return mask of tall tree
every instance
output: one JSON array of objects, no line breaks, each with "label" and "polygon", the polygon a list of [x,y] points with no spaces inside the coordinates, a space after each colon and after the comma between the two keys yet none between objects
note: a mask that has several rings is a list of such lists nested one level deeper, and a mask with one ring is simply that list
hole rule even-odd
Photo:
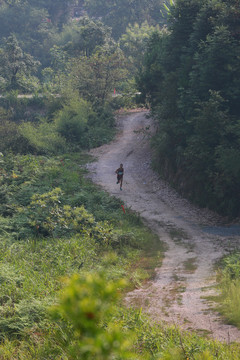
[{"label": "tall tree", "polygon": [[240,142],[239,121],[240,107],[239,103],[240,91],[240,39],[239,32],[240,20],[239,1],[232,0],[228,2],[224,0],[177,0],[170,10],[170,19],[169,32],[152,35],[148,44],[143,69],[139,76],[139,84],[141,92],[150,103],[152,111],[159,120],[159,130],[153,141],[155,152],[155,164],[165,177],[181,191],[201,205],[210,207],[222,213],[235,216],[240,214],[240,199],[240,195],[239,167],[236,161],[239,157]]},{"label": "tall tree", "polygon": [[15,35],[11,35],[6,39],[3,47],[0,54],[0,71],[4,80],[6,90],[14,90],[18,89],[26,91],[31,89],[31,85],[29,81],[29,77],[35,72],[40,64],[39,61],[34,60],[34,59],[30,54],[24,53],[19,44],[17,39]]},{"label": "tall tree", "polygon": [[165,20],[161,12],[162,1],[150,0],[85,0],[85,7],[88,11],[89,15],[97,18],[101,18],[103,23],[111,27],[113,31],[113,37],[117,39],[124,33],[128,25],[136,23],[140,24],[146,21],[154,25],[158,22],[164,23]]},{"label": "tall tree", "polygon": [[68,20],[71,14],[72,9],[71,6],[75,4],[77,0],[28,0],[31,4],[32,5],[39,8],[43,8],[47,10],[49,14],[50,18],[54,25],[56,25],[60,27],[61,28],[64,23]]},{"label": "tall tree", "polygon": [[128,59],[130,69],[131,69],[133,74],[136,74],[137,70],[139,70],[142,65],[144,54],[147,46],[147,42],[153,32],[157,30],[157,27],[151,26],[146,21],[141,24],[136,23],[133,25],[129,25],[126,30],[126,33],[121,36],[120,41],[120,45]]},{"label": "tall tree", "polygon": [[93,53],[96,46],[102,46],[106,43],[112,42],[111,35],[111,29],[98,20],[92,20],[86,16],[79,19],[78,21],[74,21],[64,27],[60,37],[59,45],[72,57],[75,57],[79,55],[84,55],[88,57]]},{"label": "tall tree", "polygon": [[110,97],[113,92],[114,87],[116,87],[119,81],[122,81],[126,76],[125,58],[121,50],[116,47],[111,48],[104,46],[99,48],[89,57],[86,56],[74,59],[69,63],[72,70],[70,75],[73,87],[78,90],[80,95],[87,100],[88,100],[96,106],[103,106]]}]

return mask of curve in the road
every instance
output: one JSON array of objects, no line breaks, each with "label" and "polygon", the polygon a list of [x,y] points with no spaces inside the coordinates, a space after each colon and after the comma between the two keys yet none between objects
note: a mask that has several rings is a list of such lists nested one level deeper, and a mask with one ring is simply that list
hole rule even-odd
[{"label": "curve in the road", "polygon": [[[214,263],[229,250],[229,246],[236,247],[240,239],[239,233],[229,236],[222,236],[206,230],[219,224],[221,219],[210,211],[198,209],[180,196],[163,181],[159,177],[151,168],[151,151],[146,129],[150,132],[154,127],[153,120],[146,116],[146,112],[138,112],[119,117],[119,134],[113,142],[92,151],[93,155],[97,157],[97,161],[89,165],[92,179],[111,194],[122,199],[126,205],[138,212],[147,223],[167,245],[167,250],[161,267],[157,269],[155,279],[142,288],[137,289],[128,294],[126,300],[130,305],[139,304],[156,320],[163,320],[177,325],[185,329],[192,329],[209,333],[212,337],[222,341],[240,341],[240,333],[235,327],[224,324],[216,312],[211,311],[209,302],[203,299],[214,293],[215,277],[213,269]],[[115,171],[120,163],[124,164],[125,173],[124,178],[123,191],[120,191],[116,181]],[[181,241],[176,243],[173,232],[182,234]],[[189,271],[185,265],[190,262],[194,263],[194,271]]]}]

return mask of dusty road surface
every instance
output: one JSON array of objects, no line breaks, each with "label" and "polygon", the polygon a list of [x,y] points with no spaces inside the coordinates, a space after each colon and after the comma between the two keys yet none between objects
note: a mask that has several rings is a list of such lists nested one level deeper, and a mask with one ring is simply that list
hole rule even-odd
[{"label": "dusty road surface", "polygon": [[[148,225],[158,234],[161,241],[165,242],[167,249],[161,267],[157,268],[155,278],[143,287],[135,290],[127,295],[126,302],[131,305],[138,304],[157,321],[165,321],[179,326],[186,330],[191,329],[207,334],[218,340],[227,342],[240,341],[240,333],[235,327],[224,324],[219,315],[211,310],[211,304],[204,299],[209,295],[213,295],[214,291],[212,287],[215,283],[215,276],[213,265],[222,255],[239,246],[240,236],[239,228],[222,226],[222,219],[209,211],[199,209],[183,199],[151,170],[151,153],[149,145],[149,138],[142,129],[153,129],[153,121],[146,117],[147,112],[138,112],[119,117],[119,134],[111,144],[103,146],[91,152],[98,160],[88,166],[90,171],[92,180],[111,194],[123,200],[124,204],[137,211]],[[125,173],[122,192],[116,182],[115,172],[120,163],[124,164]]]}]

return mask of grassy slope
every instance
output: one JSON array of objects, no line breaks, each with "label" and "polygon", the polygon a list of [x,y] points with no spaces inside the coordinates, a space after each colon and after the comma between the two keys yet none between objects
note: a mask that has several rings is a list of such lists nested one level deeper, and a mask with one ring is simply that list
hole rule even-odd
[{"label": "grassy slope", "polygon": [[[68,154],[60,158],[53,158],[29,156],[7,157],[1,165],[1,185],[0,252],[0,279],[1,283],[0,306],[0,334],[2,341],[0,348],[0,359],[66,359],[63,350],[53,338],[54,327],[46,309],[58,300],[58,293],[63,287],[62,278],[77,273],[103,271],[108,279],[116,280],[124,277],[129,280],[130,287],[135,286],[152,274],[155,265],[161,258],[151,255],[160,249],[157,238],[143,226],[139,217],[128,210],[123,214],[120,202],[103,192],[84,178],[85,170],[78,164],[84,164],[86,157],[79,154]],[[240,359],[240,350],[238,346],[224,346],[191,334],[182,334],[176,329],[150,324],[140,311],[117,309],[114,321],[123,328],[135,331],[135,359],[147,358],[180,359]],[[103,232],[98,241],[88,234],[70,233],[61,237],[44,237],[35,229],[27,226],[22,210],[28,208],[32,194],[45,193],[59,186],[63,192],[61,203],[75,207],[83,204],[98,222],[108,221],[108,225],[101,223]],[[110,229],[112,234],[108,237],[106,233]],[[137,267],[144,264],[145,270]],[[18,238],[21,233],[22,239]]]},{"label": "grassy slope", "polygon": [[[103,270],[107,278],[111,279],[128,278],[131,288],[148,277],[153,268],[145,271],[132,265],[137,260],[145,247],[156,247],[157,238],[146,229],[137,215],[129,211],[124,214],[119,201],[109,196],[84,178],[85,171],[81,165],[88,159],[80,154],[68,154],[59,158],[53,158],[30,156],[5,157],[1,170],[1,189],[0,246],[0,279],[1,283],[0,308],[1,315],[0,326],[0,335],[2,339],[13,341],[20,338],[28,342],[34,332],[44,331],[49,325],[49,320],[46,311],[47,307],[56,301],[57,292],[62,288],[62,277],[78,273]],[[30,224],[26,223],[26,219],[23,215],[30,203],[32,195],[46,193],[59,186],[62,190],[61,202],[74,208],[83,205],[95,218],[101,225],[103,232],[97,240],[89,234],[78,234],[70,231],[62,237],[56,237],[44,236]],[[111,236],[105,237],[107,231],[111,231]]]}]

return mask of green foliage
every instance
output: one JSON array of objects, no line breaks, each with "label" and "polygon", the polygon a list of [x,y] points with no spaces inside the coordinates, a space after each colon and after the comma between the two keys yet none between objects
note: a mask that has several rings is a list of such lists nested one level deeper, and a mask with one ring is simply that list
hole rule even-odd
[{"label": "green foliage", "polygon": [[70,13],[71,7],[75,2],[75,0],[56,0],[53,4],[51,1],[47,0],[31,0],[31,3],[36,6],[39,7],[43,8],[47,10],[54,24],[55,24],[61,27],[68,19],[70,17]]},{"label": "green foliage", "polygon": [[[47,302],[30,299],[21,301],[17,304],[13,304],[6,295],[6,297],[2,299],[2,305],[0,309],[1,316],[0,327],[0,336],[3,340],[5,336],[11,337],[23,336],[26,331],[37,326],[40,328],[45,326],[45,322],[41,320],[44,318],[48,307],[51,305],[51,302]],[[4,300],[8,300],[5,303]]]},{"label": "green foliage", "polygon": [[60,136],[64,137],[68,145],[71,149],[90,148],[99,146],[113,138],[114,130],[114,117],[111,109],[108,105],[97,109],[94,112],[90,103],[78,97],[74,96],[69,101],[69,103],[63,106],[63,108],[56,113],[53,120],[54,120],[55,127]]},{"label": "green foliage", "polygon": [[[62,25],[68,21],[70,14],[73,1],[71,0],[66,1],[58,0],[53,3],[52,1],[43,1],[28,0],[24,1],[20,1],[8,2],[2,1],[0,8],[0,29],[1,37],[7,37],[13,33],[17,35],[18,39],[24,46],[24,50],[32,55],[39,60],[45,67],[50,65],[50,57],[49,50],[57,40],[59,30],[61,29]],[[10,20],[14,18],[14,22]],[[2,38],[0,40],[2,43]]]},{"label": "green foliage", "polygon": [[226,359],[230,360],[235,359],[237,360],[239,356],[239,347],[237,344],[236,347],[223,344],[198,336],[194,333],[182,332],[176,327],[166,327],[160,324],[155,324],[144,315],[141,310],[121,309],[116,316],[116,322],[125,329],[135,332],[135,350],[137,359],[154,359],[171,360],[180,359],[199,360]]},{"label": "green foliage", "polygon": [[[0,87],[6,93],[0,100],[6,112],[1,114],[5,123],[2,127],[0,134],[3,138],[1,150],[10,149],[15,153],[24,153],[29,152],[43,154],[56,154],[65,152],[70,147],[75,149],[97,147],[113,138],[114,130],[114,119],[109,104],[112,100],[113,89],[117,86],[121,90],[127,78],[127,72],[124,54],[111,37],[111,29],[99,21],[93,20],[86,16],[76,21],[72,21],[61,27],[63,19],[71,10],[72,1],[64,2],[59,0],[53,8],[48,1],[27,1],[5,2],[0,8],[0,20],[5,17],[10,18],[16,18],[19,10],[18,30],[13,23],[10,33],[10,26],[4,21],[6,38],[2,38],[0,69],[1,67]],[[20,127],[13,125],[8,121],[22,123]],[[38,70],[38,79],[32,76]],[[31,92],[26,97],[21,94]],[[77,92],[80,99],[74,98]],[[34,58],[41,59],[42,67],[39,61]],[[84,104],[83,98],[89,104]],[[132,98],[128,103],[133,104]],[[121,103],[125,102],[125,96]],[[30,30],[31,26],[35,29]]]},{"label": "green foliage", "polygon": [[[33,6],[33,1],[18,1],[4,5],[1,2],[0,11],[0,30],[1,36],[0,40],[2,44],[3,37],[8,38],[11,34],[15,34],[20,42],[23,46],[25,51],[41,61],[42,64],[49,60],[49,57],[47,53],[52,43],[55,31],[55,30],[51,23],[47,22],[46,20],[49,16],[47,10],[38,6]],[[10,20],[14,18],[14,22]]]},{"label": "green foliage", "polygon": [[60,35],[59,45],[62,46],[63,50],[67,52],[67,54],[73,57],[76,57],[80,55],[83,55],[88,57],[91,56],[97,46],[102,46],[110,41],[111,41],[111,30],[106,26],[98,20],[93,20],[86,16],[81,18],[77,21],[66,25]]},{"label": "green foliage", "polygon": [[1,254],[0,277],[1,286],[0,309],[1,314],[0,329],[1,339],[23,337],[38,331],[47,330],[50,321],[48,317],[47,308],[54,303],[55,293],[60,288],[59,277],[80,269],[84,261],[84,266],[91,266],[95,258],[95,253],[96,249],[93,241],[83,241],[80,237],[72,238],[70,242],[65,240],[43,241],[34,244],[31,240],[23,243],[19,242],[15,243],[10,241],[4,240],[1,236]]},{"label": "green foliage", "polygon": [[20,126],[15,123],[10,121],[2,121],[0,124],[0,151],[6,153],[10,151],[15,152],[21,152],[23,153],[27,151],[31,151],[32,149],[27,139],[22,135],[19,127]]},{"label": "green foliage", "polygon": [[239,103],[237,99],[239,96],[239,83],[237,79],[240,70],[236,55],[239,50],[239,41],[233,37],[229,27],[221,25],[215,28],[213,32],[207,35],[205,42],[199,45],[199,49],[195,56],[195,64],[193,73],[190,75],[191,79],[191,86],[194,92],[200,99],[204,99],[208,97],[208,89],[219,91],[224,99],[229,102],[228,107],[231,114],[238,116],[239,112]]},{"label": "green foliage", "polygon": [[111,359],[115,357],[123,359],[127,359],[131,358],[128,349],[131,343],[130,340],[126,340],[126,334],[123,335],[119,328],[110,324],[104,326],[109,317],[113,315],[114,309],[114,305],[117,299],[117,290],[124,285],[124,281],[112,282],[106,282],[103,277],[98,274],[88,274],[85,276],[80,277],[76,275],[70,281],[61,298],[60,303],[54,310],[55,317],[66,321],[59,324],[60,329],[65,329],[62,339],[64,351],[70,360],[78,358],[85,359],[92,359],[95,357],[98,359]]},{"label": "green foliage", "polygon": [[72,143],[78,144],[82,147],[87,146],[84,143],[84,137],[89,116],[93,113],[90,105],[85,101],[81,99],[72,99],[69,104],[65,105],[55,116],[55,120],[56,128],[60,135],[66,138],[66,140]]},{"label": "green foliage", "polygon": [[[0,155],[1,168],[0,183],[2,205],[11,210],[11,214],[7,213],[0,217],[0,281],[1,285],[0,308],[1,317],[0,326],[0,356],[7,360],[12,360],[13,354],[24,360],[40,360],[65,357],[72,358],[115,358],[154,359],[182,358],[199,359],[237,360],[239,356],[239,347],[221,345],[189,333],[183,334],[177,329],[152,324],[139,310],[123,310],[119,304],[114,305],[119,296],[121,279],[127,277],[129,286],[138,285],[152,273],[149,268],[152,258],[146,257],[146,271],[138,269],[135,264],[144,249],[151,250],[155,257],[159,249],[159,239],[143,226],[138,215],[127,209],[127,214],[123,214],[120,201],[113,198],[98,189],[83,177],[85,170],[79,165],[85,162],[83,154],[73,153],[60,157],[52,157],[27,155],[23,156]],[[232,270],[239,261],[239,255],[227,263],[233,278],[238,277],[239,271]],[[46,222],[46,232],[44,237],[37,234],[38,219]],[[72,277],[65,292],[61,281],[62,277]],[[54,321],[49,315],[48,307],[56,304]],[[51,233],[53,228],[59,231],[59,235],[53,238]],[[22,230],[26,239],[18,240]],[[60,302],[56,296],[60,290],[61,294]],[[33,228],[25,226],[33,221]],[[18,221],[20,231],[18,232],[15,225]],[[97,220],[108,221],[97,224]],[[29,229],[31,236],[26,236]],[[61,187],[62,191],[55,189]],[[90,346],[78,346],[84,344]]]},{"label": "green foliage", "polygon": [[20,89],[24,91],[32,91],[36,89],[37,83],[35,86],[32,76],[31,78],[31,73],[35,71],[36,72],[37,68],[40,64],[39,61],[34,60],[30,54],[24,53],[19,44],[17,39],[15,35],[11,35],[5,40],[3,48],[0,53],[1,54],[0,59],[0,70],[3,78],[2,87],[4,87],[4,90],[13,90]]},{"label": "green foliage", "polygon": [[240,308],[239,304],[240,294],[240,254],[237,252],[225,257],[222,261],[221,267],[219,270],[219,277],[218,275],[220,295],[217,299],[219,303],[219,308],[220,312],[224,315],[228,322],[237,326],[240,327]]},{"label": "green foliage", "polygon": [[159,120],[158,132],[153,141],[153,146],[155,153],[155,166],[179,191],[201,206],[208,207],[231,217],[239,216],[240,211],[239,186],[239,169],[238,165],[240,140],[239,131],[239,86],[240,67],[237,62],[239,51],[239,36],[236,30],[235,18],[240,13],[236,3],[232,4],[230,12],[224,1],[203,1],[197,0],[187,1],[179,0],[170,9],[169,28],[170,32],[164,30],[151,36],[145,56],[144,67],[138,77],[138,84],[146,102],[150,104],[153,113]]},{"label": "green foliage", "polygon": [[115,45],[111,46],[106,45],[101,47],[97,47],[94,53],[90,57],[82,56],[82,57],[73,59],[70,64],[71,69],[70,78],[71,86],[79,92],[80,96],[89,101],[93,104],[94,108],[102,108],[111,100],[114,89],[120,81],[122,81],[126,78],[127,74],[124,55],[121,49]]},{"label": "green foliage", "polygon": [[20,95],[19,94],[18,90],[12,90],[5,94],[0,100],[1,112],[0,116],[3,121],[11,121],[17,123],[21,123],[19,122],[26,121],[37,122],[40,116],[46,113],[47,109],[46,98],[47,97],[39,95],[36,93],[28,98]]},{"label": "green foliage", "polygon": [[[3,217],[7,215],[9,215],[8,209],[5,202],[6,202],[7,199],[4,199],[0,208],[0,210],[1,214],[5,215],[3,216],[0,216],[0,235],[3,236],[8,236],[12,229],[10,219],[5,217]],[[0,195],[2,199],[2,194],[0,194]]]},{"label": "green foliage", "polygon": [[[55,154],[64,152],[66,148],[66,143],[63,137],[59,133],[58,135],[56,127],[54,124],[50,123],[43,119],[43,120],[36,124],[29,122],[22,123],[19,127],[19,131],[23,138],[26,139],[31,148],[35,150],[35,152],[49,154]],[[18,147],[18,151],[20,150]]]},{"label": "green foliage", "polygon": [[93,216],[87,212],[83,206],[71,208],[69,205],[61,205],[61,198],[62,192],[60,188],[56,188],[51,191],[42,195],[38,194],[33,195],[32,199],[27,211],[28,212],[29,224],[36,230],[38,235],[52,236],[55,237],[69,236],[76,233],[83,235],[88,234],[94,237],[95,241],[108,241],[107,228],[107,224],[105,224],[105,229],[96,223]]},{"label": "green foliage", "polygon": [[172,8],[175,4],[175,1],[174,0],[170,0],[168,1],[163,3],[163,6],[168,15],[172,14],[171,13],[171,6]]},{"label": "green foliage", "polygon": [[[56,303],[56,293],[62,286],[59,279],[63,276],[70,276],[74,273],[84,272],[94,269],[103,271],[108,281],[114,280],[115,284],[123,277],[130,277],[127,270],[131,263],[139,254],[141,247],[149,241],[150,232],[144,230],[137,216],[130,213],[126,219],[123,214],[120,203],[103,192],[99,192],[92,184],[83,179],[84,170],[79,165],[82,160],[82,154],[69,154],[62,158],[48,158],[43,156],[19,155],[14,157],[10,154],[0,157],[2,171],[0,177],[1,201],[1,211],[5,217],[0,216],[0,279],[1,285],[0,310],[1,314],[0,331],[2,342],[0,353],[5,353],[12,343],[7,345],[7,338],[13,341],[16,337],[19,341],[15,348],[28,359],[48,358],[57,354],[62,355],[62,347],[59,337],[55,336],[59,327],[50,320],[46,308],[51,304]],[[119,329],[109,324],[109,329],[116,329],[109,338],[107,330],[106,340],[112,344],[112,339],[118,339]],[[97,223],[92,214],[94,213],[99,220],[108,218],[113,223]],[[141,273],[135,276],[132,271],[131,276],[139,283]],[[65,339],[70,330],[67,326]],[[92,212],[84,210],[83,204]],[[53,188],[60,185],[63,190]],[[118,346],[112,350],[120,351]],[[12,210],[10,214],[6,209]]]},{"label": "green foliage", "polygon": [[141,0],[135,1],[125,0],[115,0],[117,1],[109,0],[105,1],[101,0],[85,0],[85,7],[87,10],[89,15],[93,17],[101,17],[103,23],[112,28],[113,35],[116,39],[120,38],[123,33],[125,33],[126,29],[129,24],[132,25],[135,23],[141,24],[145,21],[149,21],[152,24],[161,23],[162,25],[165,21],[163,14],[161,12],[162,5],[162,1],[150,0],[151,1]]},{"label": "green foliage", "polygon": [[93,111],[91,104],[72,93],[63,99],[55,98],[51,96],[49,98],[36,96],[30,99],[18,99],[16,93],[11,92],[2,100],[3,106],[0,110],[0,116],[2,119],[0,126],[0,151],[5,152],[11,151],[17,153],[58,154],[64,153],[69,148],[76,151],[82,148],[89,148],[99,146],[111,140],[115,132],[114,126],[115,121],[111,106],[107,105],[99,108]]},{"label": "green foliage", "polygon": [[156,31],[158,27],[150,26],[146,20],[140,26],[137,22],[133,25],[129,25],[126,29],[126,33],[121,36],[120,41],[120,45],[128,59],[128,61],[131,65],[130,70],[135,75],[142,65],[144,53],[146,49],[148,40],[152,33]]}]

